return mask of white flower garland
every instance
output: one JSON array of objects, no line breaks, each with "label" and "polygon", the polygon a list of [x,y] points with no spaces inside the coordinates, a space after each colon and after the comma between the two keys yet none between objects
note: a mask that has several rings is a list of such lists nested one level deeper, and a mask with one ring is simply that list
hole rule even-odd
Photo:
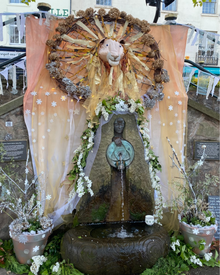
[{"label": "white flower garland", "polygon": [[[161,192],[160,183],[160,178],[156,175],[158,168],[154,164],[155,158],[156,158],[152,150],[150,150],[150,141],[148,125],[147,121],[143,121],[143,123],[139,127],[145,149],[145,160],[149,163],[149,167],[150,175],[152,183],[152,187],[157,191],[158,198],[155,199],[155,211],[154,217],[156,223],[160,224],[159,220],[163,218],[163,197]],[[82,160],[86,149],[90,151],[93,147],[94,143],[94,137],[95,133],[91,129],[96,125],[89,121],[87,130],[84,133],[81,138],[88,141],[87,146],[84,150],[81,144],[74,152],[75,155],[79,154],[76,162],[78,171],[78,178],[76,182],[76,190],[74,187],[71,191],[69,195],[69,202],[74,196],[76,192],[80,198],[88,191],[92,197],[94,194],[91,188],[92,186],[92,181],[87,177],[83,171]],[[102,115],[107,122],[110,113],[114,110],[122,112],[126,112],[143,114],[144,110],[143,106],[140,102],[136,102],[132,99],[124,100],[118,96],[112,100],[113,102],[109,101],[99,102],[96,107],[95,112],[96,116],[100,117]]]}]

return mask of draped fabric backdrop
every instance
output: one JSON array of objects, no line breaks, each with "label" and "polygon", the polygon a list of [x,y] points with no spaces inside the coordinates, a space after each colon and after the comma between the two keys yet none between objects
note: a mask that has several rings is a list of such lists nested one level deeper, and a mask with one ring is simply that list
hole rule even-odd
[{"label": "draped fabric backdrop", "polygon": [[[41,199],[43,200],[49,193],[53,198],[45,203],[45,213],[50,215],[54,219],[55,225],[62,223],[61,215],[70,213],[76,205],[78,201],[77,195],[67,208],[69,189],[67,183],[67,175],[72,166],[71,161],[74,155],[74,151],[80,144],[80,137],[86,126],[86,112],[82,105],[75,100],[70,98],[59,89],[55,81],[50,77],[45,65],[48,61],[49,50],[45,43],[49,39],[57,32],[54,31],[61,19],[50,19],[50,26],[30,15],[26,21],[27,65],[27,81],[28,87],[24,99],[24,115],[28,131],[33,165],[36,176],[39,176],[39,181],[41,185]],[[162,173],[160,173],[162,192],[166,202],[173,197],[177,191],[173,190],[168,186],[168,182],[179,176],[177,171],[171,167],[172,163],[169,157],[172,153],[166,138],[168,136],[178,155],[181,156],[183,161],[184,140],[187,112],[187,97],[182,80],[182,73],[184,58],[186,41],[188,28],[180,26],[157,26],[151,26],[151,33],[159,44],[162,56],[165,62],[164,68],[167,69],[170,77],[170,82],[164,85],[164,99],[160,102],[150,111],[145,111],[145,115],[149,121],[151,141],[152,146],[162,165]]]}]

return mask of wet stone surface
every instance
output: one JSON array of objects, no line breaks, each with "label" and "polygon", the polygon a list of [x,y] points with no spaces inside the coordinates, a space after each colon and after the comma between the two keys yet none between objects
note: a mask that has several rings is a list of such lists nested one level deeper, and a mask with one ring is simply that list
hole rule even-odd
[{"label": "wet stone surface", "polygon": [[170,241],[169,237],[165,229],[158,225],[148,226],[144,223],[127,223],[119,224],[97,225],[91,225],[79,226],[67,232],[64,236],[61,246],[61,252],[63,259],[68,260],[73,263],[75,267],[85,274],[94,275],[130,275],[139,274],[147,268],[152,267],[160,257],[164,257],[168,254]]}]

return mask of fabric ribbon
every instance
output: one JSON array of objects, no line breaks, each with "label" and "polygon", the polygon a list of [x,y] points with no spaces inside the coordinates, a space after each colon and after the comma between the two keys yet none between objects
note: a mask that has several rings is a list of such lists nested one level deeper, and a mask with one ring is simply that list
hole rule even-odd
[{"label": "fabric ribbon", "polygon": [[207,100],[210,93],[213,86],[214,81],[214,77],[212,76],[210,76],[209,80],[209,84],[207,89],[206,98]]},{"label": "fabric ribbon", "polygon": [[6,88],[8,88],[8,72],[11,67],[12,66],[6,68],[2,71],[0,71],[0,74],[3,75],[7,82],[7,84]]},{"label": "fabric ribbon", "polygon": [[21,26],[20,22],[21,24],[20,19],[20,14],[16,14],[16,23],[18,31],[20,32],[20,24]]},{"label": "fabric ribbon", "polygon": [[190,43],[191,40],[195,30],[194,26],[193,28],[192,28],[187,40],[187,44]]},{"label": "fabric ribbon", "polygon": [[17,82],[16,84],[17,80],[16,75],[16,65],[13,65],[12,68],[12,77],[13,85],[13,89],[16,90],[17,86]]},{"label": "fabric ribbon", "polygon": [[0,14],[0,41],[3,41],[3,25],[2,18],[2,14]]},{"label": "fabric ribbon", "polygon": [[207,32],[205,32],[202,40],[202,45],[206,52],[207,48],[207,42],[206,44],[207,38]]},{"label": "fabric ribbon", "polygon": [[0,94],[3,95],[3,89],[2,85],[1,76],[0,77]]},{"label": "fabric ribbon", "polygon": [[21,14],[20,27],[20,34],[21,40],[23,38],[25,31],[25,25],[26,17],[25,19],[24,14]]},{"label": "fabric ribbon", "polygon": [[196,28],[196,33],[193,40],[191,44],[191,46],[194,46],[197,40],[198,35],[199,33],[199,29]]},{"label": "fabric ribbon", "polygon": [[216,86],[220,80],[220,78],[218,77],[214,77],[214,80],[212,89],[211,93],[213,97],[214,94],[214,91]]},{"label": "fabric ribbon", "polygon": [[25,61],[23,60],[22,60],[14,65],[16,65],[16,66],[24,70],[26,70],[25,63],[24,65]]}]

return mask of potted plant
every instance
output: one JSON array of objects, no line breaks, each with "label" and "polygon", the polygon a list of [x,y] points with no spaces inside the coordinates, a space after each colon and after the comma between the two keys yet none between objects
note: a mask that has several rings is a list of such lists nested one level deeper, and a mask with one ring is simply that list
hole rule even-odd
[{"label": "potted plant", "polygon": [[178,210],[179,214],[180,225],[180,229],[184,238],[185,242],[189,244],[194,248],[193,251],[201,256],[206,256],[210,249],[214,234],[217,230],[217,225],[216,220],[213,214],[209,209],[206,199],[210,192],[210,187],[215,186],[219,183],[219,179],[217,176],[213,176],[206,174],[202,181],[197,179],[196,174],[199,168],[203,165],[205,158],[205,152],[206,146],[202,145],[203,153],[199,161],[197,162],[191,167],[186,171],[181,164],[173,147],[171,144],[169,139],[167,139],[170,145],[173,152],[173,156],[171,157],[173,165],[176,167],[183,176],[184,181],[185,179],[185,184],[175,183],[175,187],[177,187],[179,193],[177,198],[173,200],[173,204],[174,208]]},{"label": "potted plant", "polygon": [[[30,260],[33,256],[42,255],[48,239],[53,227],[52,220],[43,215],[42,201],[38,200],[40,196],[40,185],[38,182],[38,178],[29,180],[29,170],[27,165],[28,163],[28,156],[27,158],[25,172],[25,181],[20,180],[19,184],[17,183],[0,167],[0,211],[6,212],[13,220],[9,227],[9,234],[13,241],[15,254],[19,262],[23,264],[31,264]],[[51,195],[47,195],[45,200],[51,200]],[[4,210],[9,210],[14,213],[11,215]]]}]

